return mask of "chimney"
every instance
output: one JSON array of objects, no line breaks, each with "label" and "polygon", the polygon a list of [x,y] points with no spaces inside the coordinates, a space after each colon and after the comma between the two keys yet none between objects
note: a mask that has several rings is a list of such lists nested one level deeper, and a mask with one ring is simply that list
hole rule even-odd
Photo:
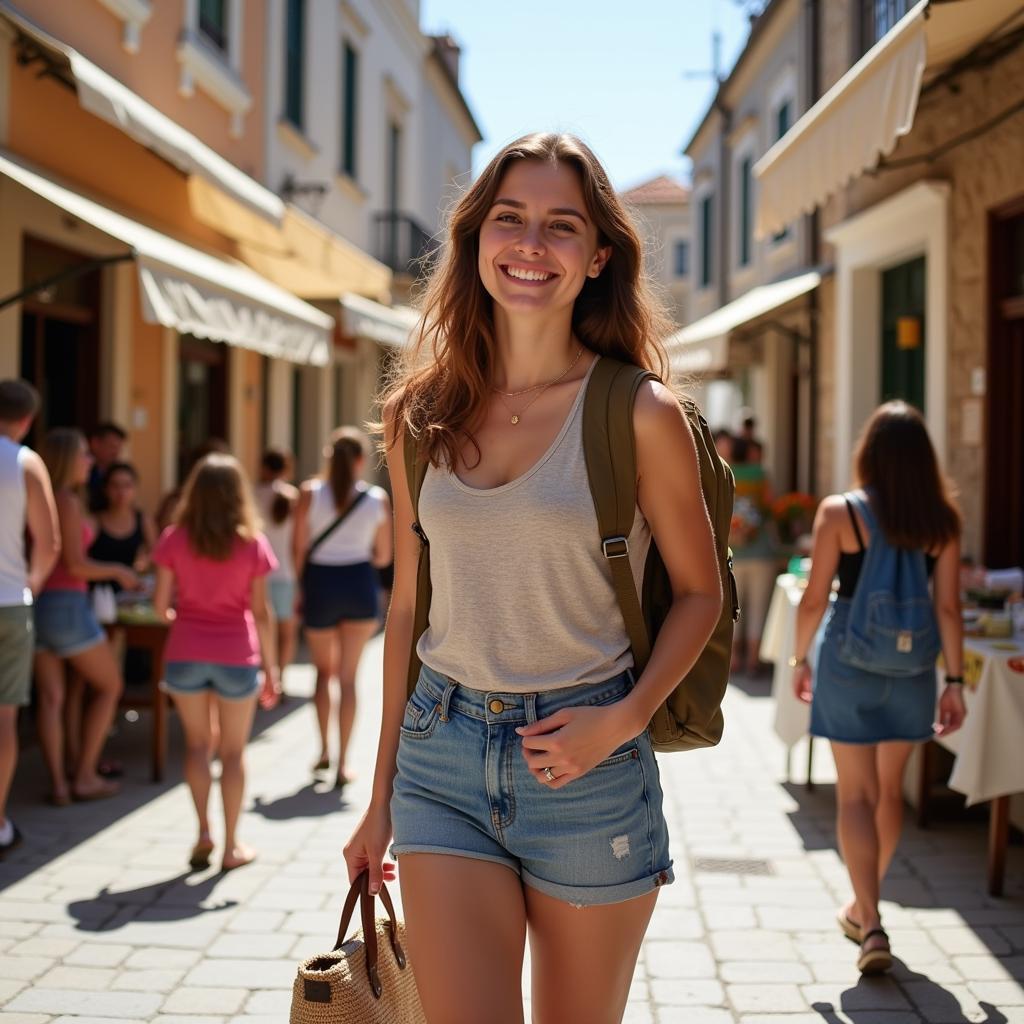
[{"label": "chimney", "polygon": [[438,54],[449,70],[455,82],[459,83],[459,71],[461,48],[449,34],[432,37],[434,41]]}]

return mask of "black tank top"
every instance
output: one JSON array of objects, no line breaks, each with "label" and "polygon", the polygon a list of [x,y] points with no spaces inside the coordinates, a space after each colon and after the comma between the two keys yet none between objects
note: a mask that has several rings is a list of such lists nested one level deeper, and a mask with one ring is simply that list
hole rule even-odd
[{"label": "black tank top", "polygon": [[[858,552],[848,553],[841,552],[837,572],[839,583],[838,597],[852,599],[863,563],[865,554],[865,546],[859,524],[855,515],[850,500],[846,499],[847,508],[859,547]],[[937,561],[935,556],[926,554],[926,568],[929,579],[932,575]]]},{"label": "black tank top", "polygon": [[88,551],[89,557],[97,561],[119,563],[130,567],[134,564],[140,550],[145,542],[142,526],[142,513],[137,511],[134,531],[125,537],[116,537],[100,529]]}]

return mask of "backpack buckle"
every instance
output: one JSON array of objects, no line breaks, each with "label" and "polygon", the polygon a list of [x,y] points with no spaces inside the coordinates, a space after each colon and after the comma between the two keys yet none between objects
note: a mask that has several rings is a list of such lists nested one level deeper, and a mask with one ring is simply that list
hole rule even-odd
[{"label": "backpack buckle", "polygon": [[[602,549],[606,558],[610,559],[624,557],[628,557],[629,551],[628,539],[624,536],[617,536],[602,540]],[[612,545],[621,545],[621,547],[614,550],[609,550]]]},{"label": "backpack buckle", "polygon": [[412,530],[420,540],[425,547],[428,543],[428,539],[423,529],[418,521],[414,521],[411,525]]}]

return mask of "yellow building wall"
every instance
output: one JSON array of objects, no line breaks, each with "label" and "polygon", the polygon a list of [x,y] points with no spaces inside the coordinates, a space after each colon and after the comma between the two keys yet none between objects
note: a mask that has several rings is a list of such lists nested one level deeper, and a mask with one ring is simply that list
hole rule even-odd
[{"label": "yellow building wall", "polygon": [[[18,8],[57,39],[73,47],[247,173],[260,180],[263,168],[264,128],[262,83],[266,24],[264,3],[244,0],[241,65],[240,74],[253,102],[245,116],[241,138],[232,138],[230,131],[231,114],[196,85],[192,97],[181,96],[179,89],[181,67],[175,50],[183,27],[184,0],[160,0],[151,4],[152,15],[142,29],[139,53],[131,54],[122,45],[124,22],[96,0],[19,0]],[[77,98],[69,92],[69,98],[77,106]]]}]

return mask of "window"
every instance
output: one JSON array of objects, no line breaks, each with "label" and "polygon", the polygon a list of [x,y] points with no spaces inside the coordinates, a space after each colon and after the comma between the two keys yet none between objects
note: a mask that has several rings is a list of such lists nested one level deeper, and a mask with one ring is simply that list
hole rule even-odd
[{"label": "window", "polygon": [[685,277],[689,272],[689,243],[686,241],[676,241],[674,249],[674,273],[676,277]]},{"label": "window", "polygon": [[390,121],[388,130],[387,187],[387,195],[388,209],[394,213],[398,211],[400,206],[400,195],[402,135],[401,125]]},{"label": "window", "polygon": [[[792,101],[786,100],[778,107],[776,115],[776,141],[784,137],[792,125]],[[773,243],[780,243],[789,237],[789,228],[786,227],[772,236]]]},{"label": "window", "polygon": [[303,125],[303,93],[305,0],[287,0],[286,17],[285,98],[285,118],[301,131]]},{"label": "window", "polygon": [[704,196],[700,203],[699,229],[700,233],[700,253],[701,257],[700,270],[700,287],[706,287],[712,283],[713,237],[712,233],[713,225],[713,195]]},{"label": "window", "polygon": [[741,162],[739,170],[739,191],[740,205],[738,251],[738,266],[743,267],[749,266],[751,261],[752,242],[752,159],[748,154]]},{"label": "window", "polygon": [[357,177],[357,122],[358,100],[358,52],[346,41],[343,45],[342,64],[343,82],[341,148],[341,170],[355,181]]},{"label": "window", "polygon": [[227,0],[199,0],[199,29],[203,36],[211,43],[222,51],[227,51]]},{"label": "window", "polygon": [[860,0],[860,53],[864,53],[887,34],[908,11],[911,5],[910,0]]}]

